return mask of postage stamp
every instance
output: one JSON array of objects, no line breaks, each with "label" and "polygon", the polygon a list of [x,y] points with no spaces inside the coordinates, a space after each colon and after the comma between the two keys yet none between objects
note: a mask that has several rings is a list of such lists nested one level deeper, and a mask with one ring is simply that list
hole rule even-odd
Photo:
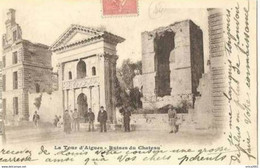
[{"label": "postage stamp", "polygon": [[138,14],[138,4],[137,0],[102,0],[103,10],[103,14],[104,16],[115,15],[133,15]]}]

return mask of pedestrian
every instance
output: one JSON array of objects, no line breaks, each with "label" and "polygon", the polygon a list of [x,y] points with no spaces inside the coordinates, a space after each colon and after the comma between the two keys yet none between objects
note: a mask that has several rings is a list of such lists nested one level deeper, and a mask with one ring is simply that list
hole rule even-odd
[{"label": "pedestrian", "polygon": [[101,128],[100,132],[107,132],[106,124],[107,118],[107,112],[105,111],[103,106],[102,105],[98,114],[98,122],[100,122],[100,128]]},{"label": "pedestrian", "polygon": [[73,117],[73,111],[71,109],[69,114],[71,118],[71,130],[74,130],[75,124]]},{"label": "pedestrian", "polygon": [[74,127],[73,125],[74,131],[79,131],[80,127],[80,123],[79,125],[80,120],[79,113],[78,114],[77,109],[74,109],[74,113],[72,114],[73,120]]},{"label": "pedestrian", "polygon": [[130,132],[130,120],[131,112],[128,110],[124,108],[123,109],[123,118],[124,124],[125,132]]},{"label": "pedestrian", "polygon": [[60,128],[61,128],[63,124],[63,120],[61,116],[58,117],[59,120],[57,124],[57,127]]},{"label": "pedestrian", "polygon": [[89,110],[87,114],[87,116],[89,124],[89,132],[92,131],[94,131],[94,126],[95,114],[93,113],[91,108],[89,108]]},{"label": "pedestrian", "polygon": [[170,128],[170,132],[168,133],[177,133],[178,130],[177,129],[176,123],[177,117],[177,113],[174,107],[172,105],[169,107],[168,114]]},{"label": "pedestrian", "polygon": [[55,123],[53,123],[56,128],[59,121],[59,119],[57,115],[55,115],[54,122]]},{"label": "pedestrian", "polygon": [[66,134],[70,134],[71,132],[71,118],[69,114],[68,110],[65,110],[64,117],[63,116],[64,124],[64,131]]},{"label": "pedestrian", "polygon": [[35,114],[33,116],[33,120],[35,127],[38,127],[39,122],[40,118],[40,117],[37,113],[37,111],[35,111]]}]

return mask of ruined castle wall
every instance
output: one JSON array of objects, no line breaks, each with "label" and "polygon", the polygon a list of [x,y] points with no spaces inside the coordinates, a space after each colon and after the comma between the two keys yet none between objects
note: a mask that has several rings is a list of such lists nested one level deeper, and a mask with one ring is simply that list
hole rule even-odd
[{"label": "ruined castle wall", "polygon": [[155,96],[155,78],[156,74],[155,69],[155,60],[154,55],[155,57],[154,44],[154,34],[149,32],[146,32],[142,33],[142,65],[143,81],[147,81],[143,83],[143,93],[145,97],[148,97]]},{"label": "ruined castle wall", "polygon": [[203,34],[201,29],[192,22],[191,21],[190,28],[190,41],[191,59],[191,65],[192,83],[192,93],[195,95],[199,94],[198,93],[197,89],[199,85],[199,80],[201,79],[202,75],[204,72],[204,64],[203,45]]},{"label": "ruined castle wall", "polygon": [[175,33],[175,37],[174,39],[175,43],[175,47],[174,50],[172,50],[170,58],[171,82],[171,95],[176,97],[176,96],[184,94],[191,94],[191,63],[190,42],[190,21],[188,20],[173,25],[171,28]]},{"label": "ruined castle wall", "polygon": [[52,90],[52,83],[51,76],[52,78],[51,57],[51,52],[47,49],[49,48],[33,44],[25,41],[23,44],[23,48],[24,65],[23,69],[24,73],[23,72],[24,85],[24,89],[25,89],[31,93],[35,93],[37,89],[36,90],[36,85],[40,86],[39,87],[39,92],[50,91]]},{"label": "ruined castle wall", "polygon": [[213,126],[216,128],[223,128],[223,124],[226,117],[225,116],[224,112],[227,105],[227,102],[223,94],[223,91],[224,93],[226,89],[225,78],[225,69],[224,65],[225,59],[224,45],[223,26],[223,13],[221,9],[209,9],[208,12],[209,14],[208,19],[209,29],[209,33],[210,61],[211,63],[210,68],[212,77],[211,78],[212,89],[213,119]]}]

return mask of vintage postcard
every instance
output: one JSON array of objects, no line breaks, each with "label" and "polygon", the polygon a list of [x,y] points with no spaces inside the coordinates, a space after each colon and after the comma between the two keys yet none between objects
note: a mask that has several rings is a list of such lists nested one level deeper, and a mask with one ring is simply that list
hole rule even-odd
[{"label": "vintage postcard", "polygon": [[257,149],[257,43],[256,0],[114,0],[0,0],[0,13],[1,52],[0,63],[1,69],[0,114],[0,165],[236,165],[257,166],[258,160]]}]

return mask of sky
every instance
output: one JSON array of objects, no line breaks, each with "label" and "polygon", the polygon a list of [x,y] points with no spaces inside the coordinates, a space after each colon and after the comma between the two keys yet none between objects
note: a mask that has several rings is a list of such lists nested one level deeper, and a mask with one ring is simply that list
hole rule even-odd
[{"label": "sky", "polygon": [[189,6],[175,3],[165,3],[165,1],[161,1],[139,0],[138,5],[139,14],[134,16],[127,16],[107,17],[102,15],[102,0],[57,0],[53,1],[49,0],[0,0],[0,7],[1,12],[0,21],[0,34],[5,33],[5,26],[6,14],[9,8],[12,8],[16,10],[16,22],[21,26],[23,39],[38,43],[42,43],[48,45],[52,45],[65,30],[72,24],[78,24],[90,27],[95,27],[104,26],[107,31],[120,36],[126,39],[125,41],[117,46],[117,53],[119,57],[118,62],[118,66],[120,66],[123,60],[129,58],[134,62],[142,59],[141,48],[141,33],[145,31],[150,31],[159,27],[167,26],[175,22],[190,19],[201,28],[203,32],[204,50],[204,61],[206,64],[208,57],[208,43],[207,10],[201,5],[199,6],[193,3],[189,3]]}]

